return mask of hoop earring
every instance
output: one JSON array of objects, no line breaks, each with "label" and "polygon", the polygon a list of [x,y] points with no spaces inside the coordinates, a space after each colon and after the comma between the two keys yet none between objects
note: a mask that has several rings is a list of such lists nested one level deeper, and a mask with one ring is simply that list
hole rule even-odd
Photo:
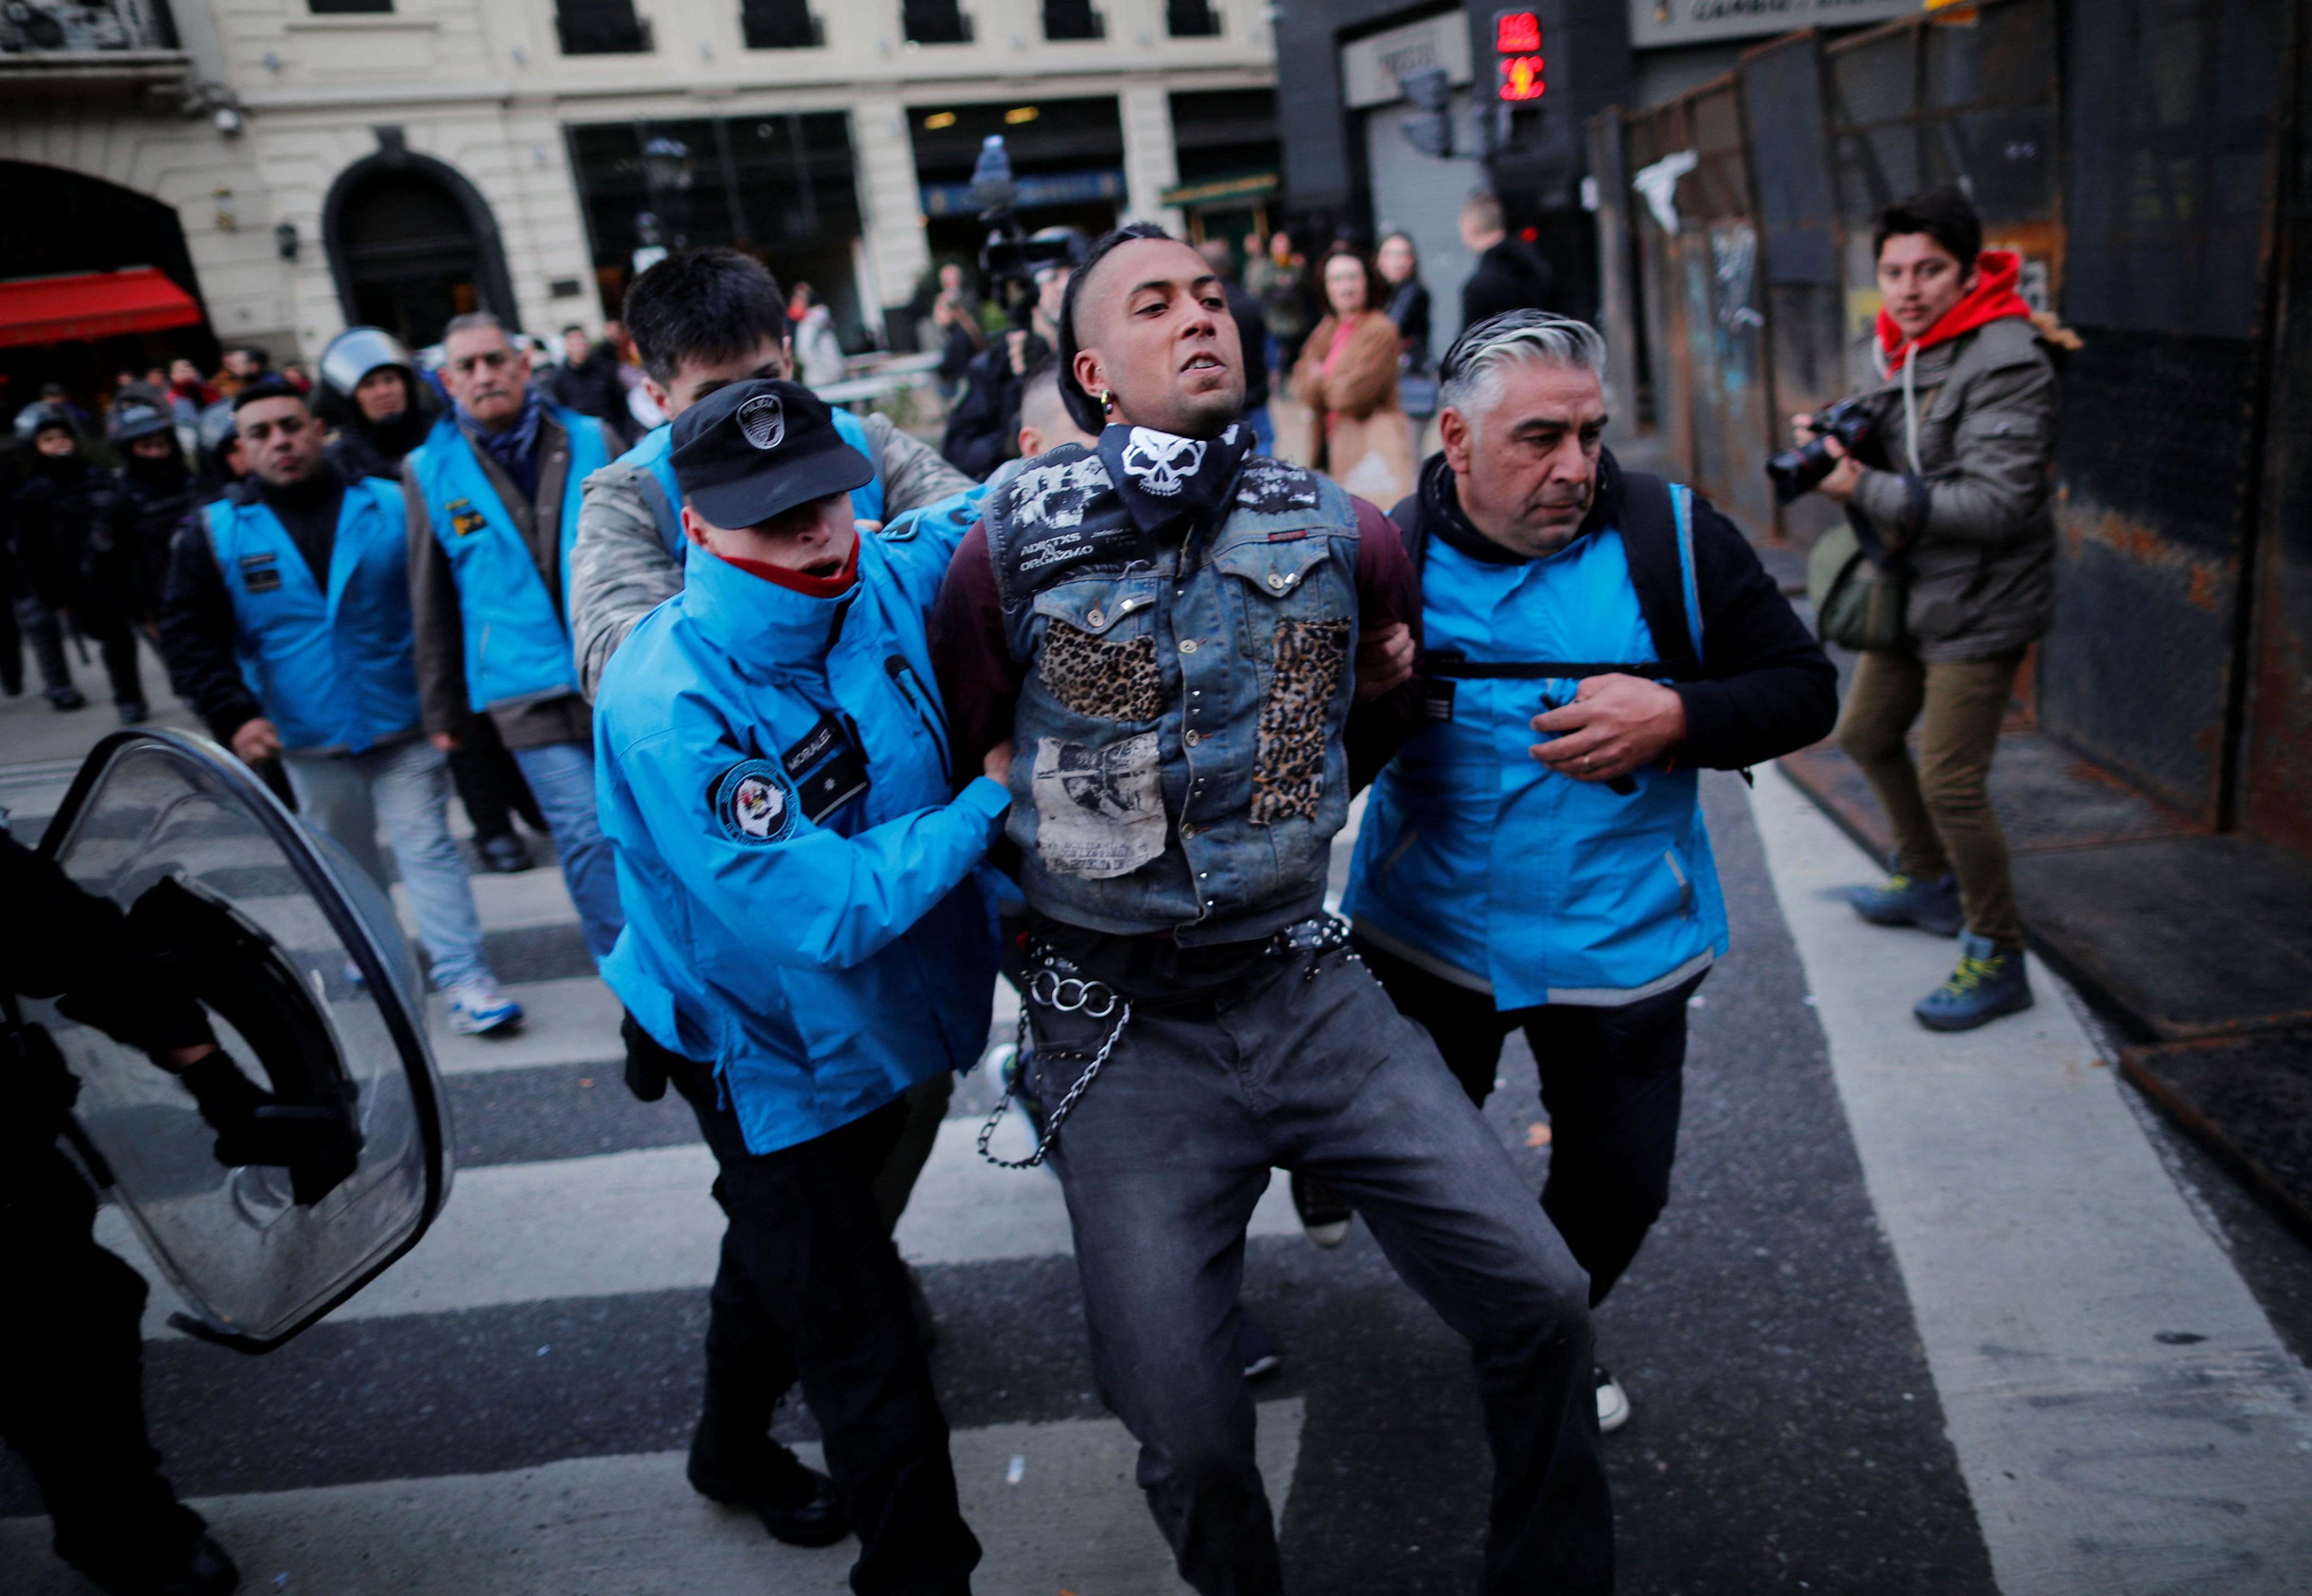
[{"label": "hoop earring", "polygon": [[1115,407],[1113,391],[1104,387],[1099,393],[1099,404],[1103,414],[1112,414]]}]

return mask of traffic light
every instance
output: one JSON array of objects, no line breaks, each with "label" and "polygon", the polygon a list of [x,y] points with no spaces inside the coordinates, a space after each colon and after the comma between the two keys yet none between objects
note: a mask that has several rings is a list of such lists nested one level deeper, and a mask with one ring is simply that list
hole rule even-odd
[{"label": "traffic light", "polygon": [[1494,42],[1498,76],[1497,99],[1505,103],[1521,103],[1540,101],[1546,92],[1540,22],[1537,13],[1529,11],[1502,11],[1494,13]]}]

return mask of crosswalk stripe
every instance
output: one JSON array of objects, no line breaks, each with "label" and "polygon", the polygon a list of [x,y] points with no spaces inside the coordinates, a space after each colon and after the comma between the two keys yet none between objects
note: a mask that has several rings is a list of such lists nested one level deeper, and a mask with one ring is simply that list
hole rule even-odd
[{"label": "crosswalk stripe", "polygon": [[505,985],[504,993],[524,1007],[525,1018],[518,1031],[502,1038],[457,1036],[447,1029],[447,996],[438,992],[429,995],[430,1032],[436,1063],[445,1075],[557,1065],[598,1063],[623,1059],[624,1048],[619,1030],[623,1010],[614,993],[598,977],[587,976]]},{"label": "crosswalk stripe", "polygon": [[[692,1144],[548,1162],[494,1165],[460,1173],[442,1216],[418,1247],[332,1314],[333,1321],[426,1314],[530,1302],[706,1286],[714,1276],[723,1221],[709,1193],[715,1164],[704,1144]],[[998,1170],[977,1155],[976,1121],[946,1120],[897,1233],[902,1255],[921,1265],[1072,1255],[1072,1234],[1058,1182],[1048,1172]],[[98,1217],[98,1240],[144,1270],[154,1284],[144,1327],[148,1337],[176,1334],[165,1327],[182,1300],[155,1276],[120,1212],[109,1206]],[[1299,1230],[1283,1179],[1273,1179],[1254,1216],[1252,1235],[1291,1235]],[[1026,1150],[1023,1132],[1007,1146],[1014,1158]]]},{"label": "crosswalk stripe", "polygon": [[[477,911],[486,932],[574,923],[577,916],[560,869],[549,863],[516,874],[478,873],[469,876]],[[390,889],[398,920],[413,938],[417,933],[405,885],[397,879]]]},{"label": "crosswalk stripe", "polygon": [[[688,1487],[679,1451],[573,1460],[501,1474],[450,1476],[200,1499],[194,1504],[243,1569],[243,1589],[324,1592],[336,1596],[644,1596],[723,1590],[773,1590],[784,1596],[845,1596],[856,1540],[813,1551],[771,1541],[750,1514],[710,1504]],[[962,1512],[985,1548],[974,1585],[988,1592],[1082,1592],[1100,1596],[1178,1596],[1185,1591],[1133,1478],[1136,1448],[1114,1419],[1077,1419],[959,1430],[950,1439]],[[78,1596],[89,1588],[48,1555],[46,1519],[0,1519],[0,1586],[19,1596]],[[1258,1405],[1257,1458],[1272,1505],[1281,1518],[1297,1469],[1304,1403],[1296,1398]],[[823,1466],[816,1445],[796,1449],[814,1466]]]}]

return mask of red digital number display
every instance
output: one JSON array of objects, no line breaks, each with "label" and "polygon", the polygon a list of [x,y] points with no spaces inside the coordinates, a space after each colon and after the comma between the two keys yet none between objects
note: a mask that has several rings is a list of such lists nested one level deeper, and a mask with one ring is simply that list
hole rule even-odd
[{"label": "red digital number display", "polygon": [[1541,30],[1537,14],[1531,12],[1502,12],[1496,13],[1496,53],[1504,56],[1534,55],[1541,49]]},{"label": "red digital number display", "polygon": [[1501,61],[1498,96],[1502,101],[1521,102],[1540,100],[1546,92],[1543,58],[1537,55],[1512,57]]}]

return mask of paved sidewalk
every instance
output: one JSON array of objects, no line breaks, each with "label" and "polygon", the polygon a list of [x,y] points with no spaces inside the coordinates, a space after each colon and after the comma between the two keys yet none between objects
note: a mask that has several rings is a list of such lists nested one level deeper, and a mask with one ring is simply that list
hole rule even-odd
[{"label": "paved sidewalk", "polygon": [[1753,803],[1780,902],[1804,964],[1872,1202],[1893,1247],[1999,1585],[2005,1596],[2096,1596],[2151,1592],[2234,1596],[2312,1591],[2312,1385],[2156,1155],[2059,985],[2033,960],[2036,1008],[1962,1036],[1935,1035],[1914,1024],[1908,1006],[1949,972],[1951,942],[1861,925],[1841,896],[1871,865],[1780,773],[1761,776]]}]

